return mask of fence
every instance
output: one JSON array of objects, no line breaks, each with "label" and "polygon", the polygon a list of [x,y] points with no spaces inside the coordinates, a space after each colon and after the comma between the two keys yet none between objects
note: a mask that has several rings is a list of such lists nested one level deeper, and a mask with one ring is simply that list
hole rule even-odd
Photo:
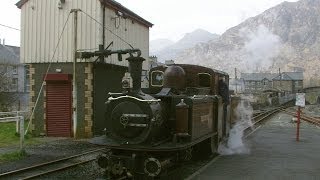
[{"label": "fence", "polygon": [[23,111],[16,111],[14,112],[0,112],[0,123],[9,122],[16,122],[16,133],[19,134],[20,134],[20,151],[24,151],[24,121],[25,119],[23,115],[21,114],[25,114],[29,112]]}]

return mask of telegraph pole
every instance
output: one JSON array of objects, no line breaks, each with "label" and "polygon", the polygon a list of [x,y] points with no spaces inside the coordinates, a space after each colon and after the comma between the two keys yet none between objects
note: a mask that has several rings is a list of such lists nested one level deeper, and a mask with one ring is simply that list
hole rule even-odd
[{"label": "telegraph pole", "polygon": [[279,67],[279,73],[280,79],[280,83],[279,87],[281,91],[282,90],[282,86],[281,88],[282,85],[282,81],[281,83],[282,80],[282,77],[281,72]]},{"label": "telegraph pole", "polygon": [[237,68],[235,68],[235,78],[236,90],[236,94],[237,92],[237,84],[238,86],[237,81]]},{"label": "telegraph pole", "polygon": [[74,47],[73,68],[73,137],[76,138],[77,136],[77,91],[76,74],[76,70],[77,52],[77,33],[78,15],[78,11],[80,11],[80,9],[72,9],[70,13],[74,13]]}]

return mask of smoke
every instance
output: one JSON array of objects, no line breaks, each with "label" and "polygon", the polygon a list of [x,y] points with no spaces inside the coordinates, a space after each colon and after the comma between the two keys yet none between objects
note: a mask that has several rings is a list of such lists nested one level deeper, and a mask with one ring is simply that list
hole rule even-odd
[{"label": "smoke", "polygon": [[230,131],[229,133],[229,137],[228,141],[220,144],[218,148],[218,152],[222,155],[243,154],[248,154],[250,153],[250,149],[243,142],[243,132],[246,128],[251,127],[253,125],[251,120],[252,118],[253,110],[250,104],[250,97],[242,97],[241,100],[236,109],[237,120],[236,123]]},{"label": "smoke", "polygon": [[244,47],[243,50],[245,55],[243,60],[246,65],[246,67],[251,67],[254,68],[250,70],[257,72],[260,71],[267,71],[272,65],[273,67],[273,58],[277,56],[279,54],[281,45],[280,37],[279,36],[274,34],[264,25],[260,25],[253,31],[246,28],[241,29],[240,32],[241,36],[245,39]]}]

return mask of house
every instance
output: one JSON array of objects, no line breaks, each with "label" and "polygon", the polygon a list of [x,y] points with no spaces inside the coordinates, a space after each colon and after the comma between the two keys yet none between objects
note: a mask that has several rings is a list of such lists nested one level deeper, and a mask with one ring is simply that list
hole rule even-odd
[{"label": "house", "polygon": [[303,72],[281,72],[283,73],[279,74],[274,78],[273,79],[273,87],[277,89],[280,89],[285,92],[290,93],[296,93],[303,89]]},{"label": "house", "polygon": [[238,93],[243,93],[244,91],[244,84],[243,79],[239,79],[231,78],[229,80],[229,90],[232,91],[232,92],[237,94]]},{"label": "house", "polygon": [[277,74],[267,73],[241,73],[241,79],[243,80],[244,84],[244,92],[247,93],[256,93],[261,92],[265,90],[273,88],[272,81],[273,78],[276,77]]},{"label": "house", "polygon": [[[127,69],[128,63],[124,60],[119,62],[116,54],[108,57],[93,57],[89,59],[80,59],[75,57],[75,52],[91,52],[104,49],[115,50],[137,48],[141,50],[142,57],[146,59],[143,64],[143,74],[147,75],[149,51],[149,29],[154,25],[114,0],[21,0],[16,4],[21,10],[21,52],[20,61],[29,65],[30,77],[30,108],[33,112],[31,130],[36,135],[43,133],[48,136],[71,137],[90,137],[103,134],[105,117],[105,102],[109,92],[121,92],[121,80]],[[123,59],[129,56],[124,55]]]},{"label": "house", "polygon": [[303,87],[303,72],[284,72],[280,73],[242,73],[241,75],[241,79],[243,79],[245,88],[245,93],[259,93],[265,91],[274,89],[275,90],[284,92],[289,94],[298,92],[299,91],[304,88]]},{"label": "house", "polygon": [[2,44],[0,44],[0,101],[0,111],[17,110],[26,110],[28,102],[27,92],[28,90],[24,87],[28,87],[28,82],[26,79],[26,75],[25,66],[19,62],[20,48],[18,47]]}]

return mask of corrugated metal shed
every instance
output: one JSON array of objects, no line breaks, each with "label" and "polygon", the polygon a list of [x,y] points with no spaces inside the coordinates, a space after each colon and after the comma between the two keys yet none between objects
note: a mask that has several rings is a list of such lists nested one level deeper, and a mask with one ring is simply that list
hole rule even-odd
[{"label": "corrugated metal shed", "polygon": [[[24,63],[37,63],[60,62],[73,62],[73,15],[69,13],[71,9],[80,9],[83,11],[78,13],[78,39],[77,50],[94,51],[98,49],[98,45],[103,43],[103,30],[105,33],[105,44],[113,43],[110,49],[114,50],[121,49],[128,49],[130,44],[135,48],[141,49],[143,58],[149,57],[149,28],[153,25],[115,1],[111,0],[65,0],[65,3],[61,4],[60,0],[21,0],[16,4],[21,10],[21,56],[20,61]],[[113,56],[105,60],[109,63],[125,66],[127,65],[126,61],[118,62],[117,57]],[[105,30],[102,26],[103,18],[103,8],[105,5]],[[57,46],[59,38],[65,24],[66,28],[62,35],[59,45]],[[58,47],[55,56],[53,57],[56,46]],[[121,10],[122,16],[116,14]],[[147,68],[147,63],[144,63],[144,68]],[[90,60],[95,60],[95,57]],[[80,62],[85,60],[79,60]]]}]

